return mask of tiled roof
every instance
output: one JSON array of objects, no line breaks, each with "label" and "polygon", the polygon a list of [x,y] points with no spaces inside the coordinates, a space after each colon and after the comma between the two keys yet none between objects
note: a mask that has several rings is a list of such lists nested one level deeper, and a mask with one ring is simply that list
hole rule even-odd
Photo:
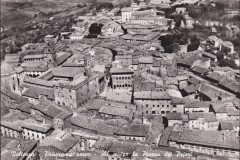
[{"label": "tiled roof", "polygon": [[[37,144],[38,142],[34,140],[16,139],[8,139],[2,138],[1,141],[1,143],[5,143],[5,145],[3,146],[1,146],[1,159],[6,160],[18,160],[23,159],[26,157],[22,155],[26,155],[30,153],[31,153],[31,151],[37,147]],[[22,153],[22,154],[18,156],[17,154],[14,156],[13,157],[13,152],[16,153]]]},{"label": "tiled roof", "polygon": [[65,112],[61,112],[56,116],[53,118],[57,118],[63,120],[64,120],[73,114],[71,113]]},{"label": "tiled roof", "polygon": [[54,68],[52,71],[53,75],[59,77],[72,77],[72,78],[84,72],[83,69],[79,68],[71,67],[60,67],[58,68]]},{"label": "tiled roof", "polygon": [[53,88],[54,85],[58,84],[58,81],[57,83],[53,81],[49,81],[37,78],[34,78],[26,76],[23,80],[23,85],[30,85],[30,86],[32,85],[37,86],[41,86],[46,87]]},{"label": "tiled roof", "polygon": [[132,8],[130,7],[125,7],[121,9],[121,12],[132,12]]},{"label": "tiled roof", "polygon": [[211,99],[216,99],[216,97],[220,97],[224,99],[225,98],[235,97],[234,95],[228,92],[226,92],[218,88],[205,83],[204,84],[200,84],[199,90],[198,91],[202,94],[206,96]]},{"label": "tiled roof", "polygon": [[7,75],[15,73],[15,71],[13,67],[9,64],[5,62],[1,62],[1,75]]},{"label": "tiled roof", "polygon": [[47,137],[40,143],[40,147],[43,147],[52,146],[56,148],[64,153],[66,153],[75,146],[78,142],[79,141],[70,134],[71,133],[66,133],[63,131],[54,131],[51,135]]},{"label": "tiled roof", "polygon": [[208,72],[210,70],[199,66],[196,66],[191,69],[193,72],[201,73],[199,74],[204,74]]},{"label": "tiled roof", "polygon": [[192,102],[185,104],[185,108],[209,108],[211,103],[206,101],[194,101],[196,102]]},{"label": "tiled roof", "polygon": [[136,11],[132,12],[132,16],[153,16],[154,12],[153,12],[150,10],[146,10],[142,11]]},{"label": "tiled roof", "polygon": [[110,73],[114,74],[117,73],[128,73],[133,74],[133,71],[131,69],[127,68],[123,68],[117,67],[119,68],[115,67],[117,68],[112,68],[110,69]]},{"label": "tiled roof", "polygon": [[190,82],[189,83],[193,84],[197,84],[201,83],[201,80],[194,78],[196,77],[192,77],[186,81]]},{"label": "tiled roof", "polygon": [[118,116],[131,118],[133,114],[132,110],[124,108],[119,107],[115,107],[109,106],[103,105],[105,106],[102,106],[98,112],[102,114],[104,114]]},{"label": "tiled roof", "polygon": [[68,88],[77,89],[89,82],[92,81],[92,80],[97,78],[99,76],[96,74],[94,75],[93,75],[90,77],[82,76],[79,78],[69,83],[64,87]]},{"label": "tiled roof", "polygon": [[152,64],[153,62],[153,57],[140,57],[139,59],[139,63],[148,64]]},{"label": "tiled roof", "polygon": [[24,71],[25,70],[21,67],[16,67],[15,69],[17,73],[20,73]]},{"label": "tiled roof", "polygon": [[160,138],[159,145],[160,146],[168,146],[168,140],[170,136],[173,129],[173,127],[169,127],[165,128],[165,131],[164,129]]},{"label": "tiled roof", "polygon": [[97,119],[91,118],[93,117],[88,117],[81,115],[76,115],[78,116],[73,116],[71,119],[72,124],[78,126],[78,127],[86,129],[97,132],[98,133],[104,133],[102,134],[112,135],[116,132],[118,128],[116,127],[105,124],[104,121]]},{"label": "tiled roof", "polygon": [[225,76],[220,74],[221,73],[214,72],[212,72],[208,74],[207,73],[206,77],[214,80],[218,82],[220,82],[223,78],[224,80]]},{"label": "tiled roof", "polygon": [[29,103],[29,102],[27,99],[26,101],[16,106],[17,109],[23,112],[29,113],[30,114],[31,113],[30,109],[32,105],[33,107],[33,104]]},{"label": "tiled roof", "polygon": [[184,130],[180,133],[181,134],[177,136],[177,134],[173,136],[171,134],[170,139],[172,141],[174,141],[182,143],[190,143],[196,145],[201,145],[214,147],[221,148],[226,148],[230,149],[239,150],[239,142],[235,135],[235,133],[225,132],[224,133],[220,131],[212,131],[194,130]]},{"label": "tiled roof", "polygon": [[172,100],[172,104],[185,104],[185,102],[183,98],[176,97],[172,97],[171,100]]},{"label": "tiled roof", "polygon": [[150,33],[146,35],[142,34],[137,35],[139,34],[126,34],[120,37],[123,39],[125,40],[129,40],[144,41],[150,41],[154,39],[160,35],[161,34],[155,33],[151,33],[150,35]]},{"label": "tiled roof", "polygon": [[105,104],[104,100],[100,99],[94,99],[92,100],[87,102],[83,107],[89,110],[97,110],[98,111],[102,106],[103,105]]},{"label": "tiled roof", "polygon": [[54,118],[60,114],[60,113],[64,111],[61,110],[53,104],[53,102],[47,100],[43,100],[45,101],[42,101],[38,104],[34,106],[32,106],[32,108],[37,110],[44,114],[45,115],[53,119]]},{"label": "tiled roof", "polygon": [[233,124],[231,122],[223,121],[221,122],[220,123],[220,127],[219,125],[220,129],[221,130],[233,130]]},{"label": "tiled roof", "polygon": [[15,101],[17,101],[15,102],[19,104],[25,101],[27,99],[23,97],[18,95],[19,94],[17,94],[13,92],[8,88],[4,87],[1,86],[1,93],[7,96]]},{"label": "tiled roof", "polygon": [[22,95],[26,97],[28,97],[38,99],[39,97],[39,95],[43,95],[47,97],[47,99],[53,100],[55,99],[54,96],[54,92],[53,88],[46,88],[34,86],[29,87],[25,92],[24,91]]},{"label": "tiled roof", "polygon": [[42,58],[46,57],[42,54],[38,55],[27,55],[22,58],[25,59],[32,59],[38,58]]},{"label": "tiled roof", "polygon": [[170,65],[170,64],[167,60],[163,59],[159,59],[159,60],[153,62],[152,66],[155,67],[160,67],[162,65]]},{"label": "tiled roof", "polygon": [[180,113],[167,113],[166,116],[168,120],[182,120],[182,114]]},{"label": "tiled roof", "polygon": [[120,135],[121,137],[121,135],[130,136],[142,137],[146,137],[148,133],[150,128],[148,127],[150,126],[144,125],[131,125],[131,126],[119,128],[119,129],[116,133],[116,135]]},{"label": "tiled roof", "polygon": [[215,113],[209,112],[210,113],[200,112],[192,112],[188,113],[188,116],[189,120],[197,120],[199,118],[205,118],[205,121],[208,122],[217,122],[217,120],[214,114]]},{"label": "tiled roof", "polygon": [[24,121],[21,123],[22,127],[22,128],[26,128],[32,130],[44,133],[46,133],[52,129],[52,125],[48,124],[38,124],[34,122],[35,123],[27,122],[29,121]]},{"label": "tiled roof", "polygon": [[22,130],[22,128],[20,126],[18,122],[14,122],[4,121],[1,120],[1,126],[3,126],[9,128],[10,128],[19,132],[23,131]]},{"label": "tiled roof", "polygon": [[68,52],[65,52],[59,56],[57,56],[56,60],[56,64],[59,65],[60,65],[64,62],[70,57],[72,56],[72,54]]},{"label": "tiled roof", "polygon": [[200,85],[190,85],[182,89],[184,91],[187,93],[194,93],[198,90],[199,86]]},{"label": "tiled roof", "polygon": [[155,92],[149,91],[144,91],[140,92],[135,92],[134,94],[134,98],[137,99],[166,99],[170,100],[171,98],[168,93],[169,92],[157,92],[153,91]]},{"label": "tiled roof", "polygon": [[235,93],[240,93],[240,83],[236,81],[232,80],[228,78],[224,78],[220,80],[219,85],[220,85],[224,87],[225,87],[231,91]]},{"label": "tiled roof", "polygon": [[169,77],[174,77],[178,75],[179,71],[180,70],[170,68],[168,70],[167,68],[167,73]]}]

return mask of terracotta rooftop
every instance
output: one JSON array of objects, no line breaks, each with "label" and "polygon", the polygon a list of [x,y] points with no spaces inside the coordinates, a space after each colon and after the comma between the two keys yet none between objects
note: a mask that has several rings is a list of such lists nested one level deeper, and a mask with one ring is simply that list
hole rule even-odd
[{"label": "terracotta rooftop", "polygon": [[119,129],[115,134],[120,136],[122,135],[129,136],[142,137],[146,137],[148,134],[150,127],[146,125],[131,125],[131,126],[119,128]]},{"label": "terracotta rooftop", "polygon": [[147,91],[143,91],[141,92],[135,92],[134,94],[134,98],[137,99],[157,99],[161,100],[165,99],[170,100],[171,98],[167,92],[155,92]]},{"label": "terracotta rooftop", "polygon": [[212,131],[194,130],[184,130],[179,134],[181,135],[175,134],[171,135],[170,138],[171,141],[176,141],[176,142],[192,144],[197,145],[201,145],[214,147],[221,148],[226,148],[230,149],[239,150],[239,142],[235,135],[235,133],[225,132],[224,133],[220,131]]},{"label": "terracotta rooftop", "polygon": [[115,107],[103,105],[99,110],[98,112],[101,114],[105,114],[109,115],[118,116],[130,118],[133,116],[133,111],[129,109],[119,107]]},{"label": "terracotta rooftop", "polygon": [[114,74],[119,73],[125,73],[130,74],[128,73],[133,74],[133,71],[131,69],[127,68],[123,68],[117,67],[119,68],[112,68],[110,69],[110,73]]}]

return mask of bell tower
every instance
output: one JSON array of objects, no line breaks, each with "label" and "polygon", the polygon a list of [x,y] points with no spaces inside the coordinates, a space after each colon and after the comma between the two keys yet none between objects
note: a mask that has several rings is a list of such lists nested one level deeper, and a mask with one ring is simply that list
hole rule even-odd
[{"label": "bell tower", "polygon": [[47,63],[48,69],[56,67],[56,60],[55,47],[54,36],[52,35],[48,35],[44,37],[45,45],[45,47],[44,52],[47,58]]}]

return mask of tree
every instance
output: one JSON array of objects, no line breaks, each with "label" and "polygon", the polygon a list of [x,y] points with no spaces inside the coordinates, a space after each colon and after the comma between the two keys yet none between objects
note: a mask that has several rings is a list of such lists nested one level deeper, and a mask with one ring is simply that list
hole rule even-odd
[{"label": "tree", "polygon": [[197,50],[200,44],[200,40],[198,39],[196,35],[194,35],[191,39],[190,37],[191,43],[188,45],[187,50],[188,52],[192,51]]},{"label": "tree", "polygon": [[98,35],[100,35],[102,26],[104,25],[100,23],[101,24],[95,23],[91,24],[91,26],[89,28],[89,36],[88,34],[87,38],[97,38]]}]

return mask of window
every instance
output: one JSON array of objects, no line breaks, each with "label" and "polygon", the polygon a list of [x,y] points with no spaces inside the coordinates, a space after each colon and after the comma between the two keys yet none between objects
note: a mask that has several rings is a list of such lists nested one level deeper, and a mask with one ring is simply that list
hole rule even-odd
[{"label": "window", "polygon": [[71,92],[71,90],[68,91]]},{"label": "window", "polygon": [[164,107],[164,105],[161,106]]},{"label": "window", "polygon": [[148,110],[147,109],[146,114],[148,114]]},{"label": "window", "polygon": [[169,105],[166,106],[169,107]]},{"label": "window", "polygon": [[65,106],[65,105],[64,101],[62,104]]},{"label": "window", "polygon": [[118,80],[118,77],[115,78]]},{"label": "window", "polygon": [[152,106],[155,107],[155,105]]},{"label": "window", "polygon": [[176,105],[173,105],[173,108],[176,108]]},{"label": "window", "polygon": [[165,114],[165,111],[161,111],[161,114]]},{"label": "window", "polygon": [[156,106],[159,108],[159,105]]},{"label": "window", "polygon": [[148,104],[146,104],[146,107],[148,107]]},{"label": "window", "polygon": [[152,114],[156,114],[156,111],[152,111]]}]

